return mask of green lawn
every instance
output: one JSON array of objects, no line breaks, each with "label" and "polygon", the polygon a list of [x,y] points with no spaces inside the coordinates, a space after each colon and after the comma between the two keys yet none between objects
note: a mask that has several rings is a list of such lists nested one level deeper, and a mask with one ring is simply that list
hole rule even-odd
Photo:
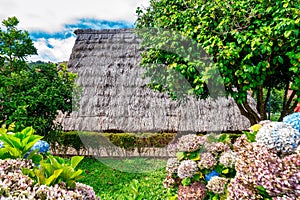
[{"label": "green lawn", "polygon": [[[79,164],[78,168],[84,170],[84,178],[78,181],[87,184],[93,187],[97,195],[101,197],[102,200],[109,199],[143,199],[156,200],[167,199],[167,190],[163,186],[162,182],[165,177],[165,160],[149,160],[138,158],[140,159],[128,159],[121,161],[112,160],[112,159],[99,160],[92,158],[86,158]],[[142,173],[140,169],[144,169]]]}]

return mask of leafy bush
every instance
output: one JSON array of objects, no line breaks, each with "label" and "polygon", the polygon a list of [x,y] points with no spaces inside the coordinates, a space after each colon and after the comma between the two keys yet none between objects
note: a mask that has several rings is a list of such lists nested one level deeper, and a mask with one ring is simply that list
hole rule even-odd
[{"label": "leafy bush", "polygon": [[3,143],[4,144],[3,148],[0,149],[0,159],[13,158],[11,159],[18,158],[22,158],[27,157],[28,159],[32,159],[34,163],[38,163],[41,159],[42,161],[42,156],[38,153],[39,149],[32,150],[32,147],[43,137],[38,135],[34,135],[34,131],[32,127],[28,127],[26,128],[20,132],[13,133],[11,132],[7,132],[7,130],[3,128],[0,129],[0,139]]},{"label": "leafy bush", "polygon": [[26,57],[38,53],[33,44],[27,31],[18,30],[17,27],[19,21],[15,16],[2,21],[4,27],[3,31],[0,27],[0,105],[0,125],[5,124],[10,124],[15,122],[15,128],[17,132],[28,126],[32,126],[36,130],[39,135],[45,136],[45,140],[49,142],[52,138],[50,132],[58,128],[53,122],[55,120],[59,109],[63,112],[72,112],[72,97],[76,96],[74,92],[76,89],[74,81],[77,75],[68,71],[65,63],[59,65],[50,63],[33,63],[29,65],[26,61]]},{"label": "leafy bush", "polygon": [[23,169],[23,172],[27,175],[34,179],[37,184],[40,185],[54,186],[55,184],[59,184],[63,182],[65,183],[67,188],[75,189],[76,185],[76,180],[82,178],[81,173],[82,175],[82,171],[81,169],[75,170],[75,169],[80,162],[84,157],[82,156],[76,156],[72,157],[70,162],[67,162],[63,159],[59,157],[56,157],[49,155],[47,160],[44,160],[40,162],[40,166],[37,168],[31,170],[25,169]]},{"label": "leafy bush", "polygon": [[69,148],[74,148],[79,155],[80,150],[89,148],[93,149],[109,147],[108,143],[112,143],[112,144],[125,150],[132,151],[136,149],[140,153],[144,152],[148,148],[161,148],[165,147],[172,141],[176,134],[173,133],[145,133],[141,134],[135,133],[106,133],[88,132],[83,132],[71,131],[67,132],[57,132],[55,135],[55,142],[50,146],[57,148],[51,150],[56,151],[58,147],[58,149],[63,152],[66,153]]}]

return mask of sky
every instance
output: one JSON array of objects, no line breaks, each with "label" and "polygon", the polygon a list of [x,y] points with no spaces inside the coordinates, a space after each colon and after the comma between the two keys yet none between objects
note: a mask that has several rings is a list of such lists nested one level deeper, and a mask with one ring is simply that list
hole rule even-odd
[{"label": "sky", "polygon": [[90,28],[95,29],[126,28],[132,28],[136,19],[136,14],[135,12],[137,7],[142,7],[146,8],[149,4],[149,0],[0,0],[0,18],[1,22],[9,17],[16,16],[20,21],[18,29],[28,31],[38,51],[38,55],[29,57],[27,61],[46,61],[55,62],[68,61],[76,38],[76,36],[73,32],[77,29],[86,29]]}]

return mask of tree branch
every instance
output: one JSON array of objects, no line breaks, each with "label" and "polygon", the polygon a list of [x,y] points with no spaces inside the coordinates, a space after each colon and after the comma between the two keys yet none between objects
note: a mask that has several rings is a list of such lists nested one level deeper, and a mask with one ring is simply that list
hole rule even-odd
[{"label": "tree branch", "polygon": [[271,91],[271,87],[269,87],[266,95],[266,100],[265,98],[263,109],[266,111],[269,100],[270,102]]},{"label": "tree branch", "polygon": [[[288,114],[290,114],[290,110],[293,110],[292,107],[293,109],[293,106],[297,105],[297,101],[296,100],[291,108],[290,107],[290,106],[293,100],[296,95],[296,91],[294,89],[288,100],[285,104],[283,108],[280,116],[279,121],[282,121],[283,117],[287,115]],[[287,98],[286,96],[285,99]]]},{"label": "tree branch", "polygon": [[265,119],[266,117],[265,110],[264,105],[265,107],[265,102],[263,96],[263,89],[260,85],[258,88],[257,103],[257,110],[259,113],[262,119]]}]

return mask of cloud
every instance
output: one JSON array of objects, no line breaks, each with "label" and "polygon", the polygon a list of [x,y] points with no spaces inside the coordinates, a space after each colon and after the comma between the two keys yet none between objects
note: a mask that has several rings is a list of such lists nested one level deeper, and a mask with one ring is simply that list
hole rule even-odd
[{"label": "cloud", "polygon": [[69,58],[75,41],[75,36],[74,38],[73,36],[66,39],[62,39],[48,38],[50,39],[41,38],[36,41],[34,41],[34,45],[38,50],[38,55],[36,55],[29,57],[30,62],[31,61],[39,61],[37,60],[49,62],[47,61],[53,62],[68,61]]},{"label": "cloud", "polygon": [[133,27],[136,19],[136,15],[135,12],[138,6],[143,7],[148,7],[150,0],[83,0],[85,1],[63,0],[1,0],[0,5],[0,20],[6,19],[9,17],[16,16],[20,22],[18,27],[19,29],[29,31],[30,35],[34,42],[35,47],[38,49],[38,56],[31,56],[29,60],[34,61],[39,60],[56,62],[68,60],[76,37],[73,33],[75,29],[84,29],[88,28],[95,29],[124,28],[128,28]]},{"label": "cloud", "polygon": [[1,21],[7,17],[16,16],[20,21],[20,28],[32,31],[42,31],[52,33],[59,32],[64,28],[65,24],[73,24],[80,19],[86,18],[111,21],[124,21],[132,23],[136,20],[136,16],[135,11],[138,6],[143,6],[145,7],[149,5],[149,0],[86,0],[82,1],[66,0],[54,0],[48,1],[42,0],[1,0],[0,5],[0,17]]},{"label": "cloud", "polygon": [[68,61],[77,35],[74,34],[74,30],[79,29],[86,29],[90,28],[95,29],[101,29],[124,28],[130,28],[134,27],[133,23],[126,22],[122,21],[112,21],[92,19],[88,19],[84,18],[85,19],[79,19],[76,23],[72,24],[68,24],[64,25],[63,30],[59,32],[50,33],[38,31],[31,31],[29,32],[34,44],[38,51],[38,55],[31,56],[28,60],[31,61],[37,61],[39,60],[49,62],[47,61],[55,62]]}]

